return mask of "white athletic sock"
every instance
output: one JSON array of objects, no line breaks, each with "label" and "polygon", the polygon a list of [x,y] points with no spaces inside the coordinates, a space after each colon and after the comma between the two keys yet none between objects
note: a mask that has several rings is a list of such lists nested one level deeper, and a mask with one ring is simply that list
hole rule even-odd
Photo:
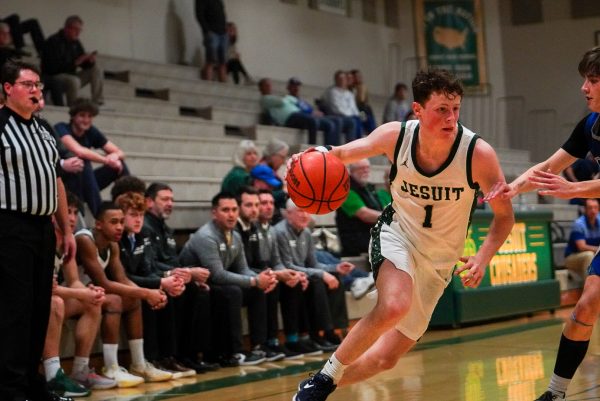
[{"label": "white athletic sock", "polygon": [[104,364],[107,369],[113,366],[118,366],[118,344],[103,344],[103,352]]},{"label": "white athletic sock", "polygon": [[56,357],[49,358],[43,361],[44,368],[45,372],[45,376],[47,381],[54,379],[58,371],[61,367],[60,363],[60,359],[58,356]]},{"label": "white athletic sock", "polygon": [[79,373],[85,371],[89,364],[89,358],[83,357],[75,356],[73,363],[72,370],[71,374],[74,374]]},{"label": "white athletic sock", "polygon": [[564,397],[564,396],[571,381],[571,379],[567,379],[556,375],[557,374],[552,374],[548,390],[554,393]]},{"label": "white athletic sock", "polygon": [[143,339],[135,339],[133,340],[129,340],[129,345],[131,356],[131,364],[137,367],[141,367],[145,366],[145,358],[143,348]]},{"label": "white athletic sock", "polygon": [[321,374],[322,373],[332,378],[334,383],[338,383],[341,379],[343,375],[344,371],[347,366],[342,364],[336,357],[334,352],[325,364],[321,370]]}]

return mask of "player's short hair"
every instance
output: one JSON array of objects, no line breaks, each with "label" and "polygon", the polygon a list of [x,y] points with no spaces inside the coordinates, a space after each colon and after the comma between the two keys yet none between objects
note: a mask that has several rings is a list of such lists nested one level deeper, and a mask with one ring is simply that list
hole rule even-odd
[{"label": "player's short hair", "polygon": [[172,188],[168,185],[164,183],[158,182],[154,182],[149,185],[145,192],[145,197],[150,199],[155,200],[158,193],[159,192],[163,190],[168,190],[172,192]]},{"label": "player's short hair", "polygon": [[260,195],[264,194],[268,194],[272,196],[273,196],[273,191],[269,189],[264,188],[259,190],[258,189],[258,194]]},{"label": "player's short hair", "polygon": [[69,112],[69,116],[73,117],[79,113],[84,112],[88,112],[93,116],[97,116],[99,112],[98,106],[91,100],[87,98],[77,98],[70,107]]},{"label": "player's short hair", "polygon": [[259,193],[258,190],[253,187],[247,186],[243,186],[239,191],[236,196],[236,200],[240,206],[242,202],[242,194],[257,195],[257,197]]},{"label": "player's short hair", "polygon": [[231,199],[236,200],[236,204],[238,202],[235,196],[229,192],[222,191],[218,193],[212,198],[211,203],[213,209],[217,208],[221,199]]},{"label": "player's short hair", "polygon": [[111,190],[111,197],[114,201],[118,196],[127,192],[136,192],[144,195],[146,191],[146,185],[143,180],[135,176],[130,175],[128,176],[123,176],[119,178],[115,181]]},{"label": "player's short hair", "polygon": [[102,220],[104,216],[108,211],[113,210],[120,210],[122,209],[113,202],[109,201],[103,201],[99,206],[95,216],[96,221],[97,220]]},{"label": "player's short hair", "polygon": [[462,97],[464,93],[464,89],[460,80],[448,71],[443,69],[430,69],[426,71],[422,70],[417,73],[412,83],[413,97],[414,101],[422,105],[428,100],[433,93],[441,93],[445,95],[458,96]]},{"label": "player's short hair", "polygon": [[80,199],[74,193],[70,191],[66,191],[66,196],[67,206],[75,208],[80,209],[82,205]]},{"label": "player's short hair", "polygon": [[587,51],[583,56],[579,64],[578,69],[579,72],[582,77],[600,77],[600,46],[596,46]]},{"label": "player's short hair", "polygon": [[121,208],[125,212],[130,209],[132,209],[136,211],[143,212],[146,210],[146,204],[143,195],[138,192],[127,192],[118,196],[115,201],[115,204]]}]

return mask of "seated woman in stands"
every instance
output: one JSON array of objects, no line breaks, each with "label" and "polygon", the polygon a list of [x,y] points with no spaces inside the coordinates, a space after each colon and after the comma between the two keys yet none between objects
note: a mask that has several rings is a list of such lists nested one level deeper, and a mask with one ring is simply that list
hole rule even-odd
[{"label": "seated woman in stands", "polygon": [[256,166],[261,158],[261,150],[250,140],[242,140],[239,144],[237,149],[233,157],[234,166],[223,179],[221,187],[221,191],[235,195],[245,186],[251,185],[252,180],[249,172]]}]

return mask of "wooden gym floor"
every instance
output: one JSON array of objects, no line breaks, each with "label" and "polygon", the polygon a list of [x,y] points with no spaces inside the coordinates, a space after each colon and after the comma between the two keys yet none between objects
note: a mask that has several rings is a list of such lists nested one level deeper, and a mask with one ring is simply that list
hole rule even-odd
[{"label": "wooden gym floor", "polygon": [[[563,324],[570,314],[572,307],[559,309],[554,315],[544,312],[532,316],[455,329],[429,331],[413,351],[406,355],[395,368],[359,384],[339,389],[328,398],[333,401],[532,401],[545,390],[553,369],[556,352]],[[148,384],[132,389],[94,391],[89,401],[147,401],[162,400],[185,401],[291,401],[298,382],[320,368],[327,355],[298,360],[263,364],[255,367],[230,368],[188,379],[156,384]],[[568,401],[600,400],[600,330],[595,330],[586,358],[574,378],[568,393]]]}]

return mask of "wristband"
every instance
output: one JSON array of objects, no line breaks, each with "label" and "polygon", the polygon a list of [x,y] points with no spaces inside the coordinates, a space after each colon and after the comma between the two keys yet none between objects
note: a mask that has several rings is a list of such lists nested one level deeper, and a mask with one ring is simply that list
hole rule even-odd
[{"label": "wristband", "polygon": [[314,151],[316,151],[324,153],[328,153],[332,148],[332,146],[328,145],[324,146],[318,146],[314,147]]}]

